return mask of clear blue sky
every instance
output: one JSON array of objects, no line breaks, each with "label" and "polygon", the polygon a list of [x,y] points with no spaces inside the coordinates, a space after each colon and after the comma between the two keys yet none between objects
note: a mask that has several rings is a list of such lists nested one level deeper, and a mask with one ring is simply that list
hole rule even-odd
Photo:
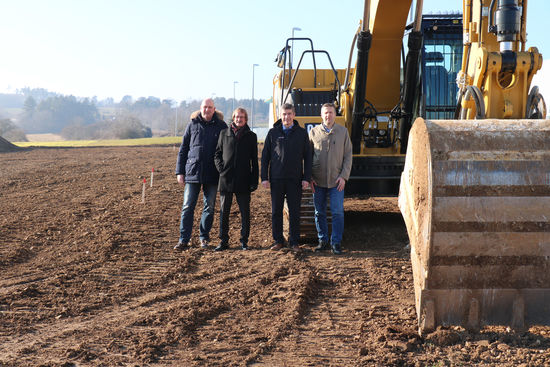
[{"label": "clear blue sky", "polygon": [[[363,0],[283,0],[276,2],[245,0],[228,1],[224,0],[199,1],[181,0],[5,0],[0,7],[0,92],[14,91],[21,87],[43,88],[60,93],[84,97],[113,98],[118,101],[126,94],[135,98],[153,96],[178,100],[197,99],[210,96],[232,98],[234,83],[236,99],[251,98],[252,84],[252,64],[260,64],[255,69],[255,97],[267,99],[271,94],[272,80],[278,69],[273,61],[294,27],[302,28],[294,36],[312,37],[316,48],[328,50],[337,69],[346,67],[351,41],[363,12]],[[543,70],[544,85],[550,84],[550,44],[547,27],[550,10],[550,0],[529,0],[528,25],[528,46],[536,46],[548,59]],[[461,11],[463,0],[424,0],[424,13],[448,10]]]}]

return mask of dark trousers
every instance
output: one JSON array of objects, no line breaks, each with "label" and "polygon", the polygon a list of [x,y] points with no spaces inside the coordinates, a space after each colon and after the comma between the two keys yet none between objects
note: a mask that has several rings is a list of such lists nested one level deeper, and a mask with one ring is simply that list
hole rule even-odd
[{"label": "dark trousers", "polygon": [[272,212],[272,230],[273,238],[276,243],[284,243],[283,228],[283,214],[284,200],[286,197],[289,215],[289,245],[292,246],[298,245],[300,234],[300,210],[302,193],[301,180],[284,179],[282,180],[273,180],[270,182],[271,190]]},{"label": "dark trousers", "polygon": [[220,204],[221,208],[220,213],[220,231],[219,238],[223,243],[227,244],[229,240],[229,219],[232,203],[233,194],[235,195],[237,203],[238,204],[241,217],[241,236],[240,240],[241,244],[247,244],[250,231],[250,200],[251,196],[250,192],[235,193],[229,192],[220,192]]}]

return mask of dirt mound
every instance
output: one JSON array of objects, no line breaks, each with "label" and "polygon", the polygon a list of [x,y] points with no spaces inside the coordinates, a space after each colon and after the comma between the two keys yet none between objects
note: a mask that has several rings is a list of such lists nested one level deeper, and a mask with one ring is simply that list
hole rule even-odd
[{"label": "dirt mound", "polygon": [[0,152],[13,152],[21,149],[0,136]]}]

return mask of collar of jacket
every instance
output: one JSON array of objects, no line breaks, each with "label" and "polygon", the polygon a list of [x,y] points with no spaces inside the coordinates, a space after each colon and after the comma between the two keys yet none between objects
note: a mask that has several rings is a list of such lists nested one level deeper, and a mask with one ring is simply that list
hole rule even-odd
[{"label": "collar of jacket", "polygon": [[191,120],[196,120],[199,122],[204,122],[208,123],[219,121],[223,121],[223,113],[217,110],[215,110],[215,112],[213,116],[211,121],[207,122],[208,121],[205,121],[200,112],[200,110],[198,111],[196,111],[191,114]]},{"label": "collar of jacket", "polygon": [[[282,130],[283,128],[282,119],[280,119],[276,121],[273,126],[274,128],[277,127],[281,129]],[[295,127],[300,125],[299,124],[297,120],[293,120],[293,124],[291,128],[292,129],[297,128]]]},{"label": "collar of jacket", "polygon": [[[242,131],[242,135],[243,135],[251,131],[250,127],[246,124],[240,129],[244,130]],[[231,123],[231,124],[227,130],[226,133],[228,135],[233,135],[233,127],[232,129],[233,123]]]}]

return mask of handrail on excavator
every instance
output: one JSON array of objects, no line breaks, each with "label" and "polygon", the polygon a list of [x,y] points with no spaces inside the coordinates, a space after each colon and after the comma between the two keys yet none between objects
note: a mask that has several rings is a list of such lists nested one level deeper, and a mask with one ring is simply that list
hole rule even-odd
[{"label": "handrail on excavator", "polygon": [[[334,74],[338,96],[337,100],[339,100],[339,96],[341,91],[341,86],[336,69],[335,69],[330,56],[328,52],[324,50],[305,50],[302,54],[299,61],[295,72],[292,76],[286,94],[282,100],[284,104],[291,90],[293,84],[298,71],[305,55],[305,54],[310,53],[312,54],[314,59],[315,53],[322,53],[326,55],[331,66],[331,68]],[[314,67],[314,88],[318,87],[317,86],[316,77],[316,70]],[[284,88],[281,89],[284,91]],[[284,83],[284,76],[283,81]]]},{"label": "handrail on excavator", "polygon": [[[287,55],[290,49],[289,41],[309,41],[311,47],[311,51],[314,51],[313,41],[309,38],[300,37],[296,38],[297,37],[291,37],[286,40],[285,47],[281,51],[283,54],[281,60],[281,55],[278,56],[277,60],[282,61],[282,65],[283,71],[282,80],[283,84],[281,88],[281,101],[287,100],[284,94],[284,83],[286,75],[286,67]],[[316,66],[315,55],[313,54],[314,79],[316,85]],[[292,65],[289,59],[289,75],[293,76],[292,75]],[[294,74],[296,74],[296,70]]]}]

